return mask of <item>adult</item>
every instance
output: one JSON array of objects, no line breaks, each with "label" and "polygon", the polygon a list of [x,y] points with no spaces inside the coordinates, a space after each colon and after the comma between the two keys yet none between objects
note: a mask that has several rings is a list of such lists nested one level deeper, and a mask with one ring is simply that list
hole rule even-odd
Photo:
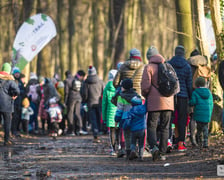
[{"label": "adult", "polygon": [[100,80],[97,74],[97,72],[94,66],[89,66],[88,71],[88,75],[83,85],[81,94],[82,94],[83,101],[87,103],[89,120],[91,120],[92,129],[93,135],[93,141],[94,143],[98,143],[100,142],[100,138],[99,140],[98,136],[101,129],[101,104],[103,93],[104,85],[102,80]]},{"label": "adult", "polygon": [[139,94],[141,94],[141,84],[140,86],[143,71],[144,67],[141,56],[141,52],[138,49],[134,48],[129,51],[129,57],[120,67],[113,81],[113,84],[116,89],[120,84],[122,80],[129,78],[133,80],[133,88],[137,90],[135,91]]},{"label": "adult", "polygon": [[80,92],[81,87],[82,83],[81,81],[83,78],[81,73],[77,72],[77,74],[73,77],[68,79],[68,80],[65,87],[65,103],[67,107],[68,128],[67,134],[70,135],[74,135],[74,133],[77,135],[85,135],[88,133],[85,131],[83,131],[82,126],[81,110],[81,106],[82,98]]},{"label": "adult", "polygon": [[188,115],[188,102],[191,97],[192,91],[192,73],[191,68],[189,64],[185,58],[185,49],[182,45],[178,45],[175,49],[175,54],[169,62],[173,67],[175,70],[179,80],[180,86],[180,92],[177,94],[176,109],[178,116],[178,143],[178,151],[184,151],[187,149],[184,144],[186,132],[186,128]]},{"label": "adult", "polygon": [[[195,85],[195,79],[201,75],[195,73],[197,69],[200,66],[207,66],[208,61],[207,60],[204,56],[200,55],[200,52],[196,49],[192,51],[188,60],[189,63],[191,67],[192,72],[192,76],[193,80],[192,83],[192,87],[196,86]],[[193,108],[191,108],[190,115],[190,121],[189,125],[190,135],[190,139],[192,146],[197,146],[196,139],[196,122],[193,118]],[[206,82],[207,85],[210,82]],[[207,68],[206,69],[207,71]],[[210,72],[209,73],[210,75]],[[196,78],[193,78],[194,77]]]},{"label": "adult", "polygon": [[4,63],[2,67],[2,71],[0,73],[0,97],[1,101],[0,106],[0,119],[3,119],[4,123],[3,128],[4,126],[4,145],[10,145],[13,143],[9,140],[10,136],[10,130],[11,126],[12,112],[14,112],[14,100],[19,94],[19,88],[17,84],[16,84],[12,75],[10,75],[11,69],[11,65],[8,63]]},{"label": "adult", "polygon": [[[157,88],[158,86],[157,82],[158,80],[158,65],[165,62],[165,58],[161,56],[156,48],[152,46],[148,49],[147,53],[148,65],[145,66],[142,77],[141,86],[142,94],[145,98],[147,102],[147,110],[148,114],[147,125],[147,131],[148,135],[147,138],[152,154],[153,160],[155,161],[159,159],[164,160],[166,159],[165,154],[167,150],[167,146],[169,133],[169,128],[171,117],[172,112],[174,109],[174,96],[166,97],[160,94]],[[160,137],[159,148],[157,145],[157,130],[158,124],[159,123],[160,133]]]},{"label": "adult", "polygon": [[22,101],[26,95],[25,90],[24,84],[21,79],[21,72],[19,68],[15,67],[12,72],[12,73],[14,77],[15,81],[17,84],[20,90],[20,93],[16,99],[15,98],[14,105],[14,112],[12,118],[12,123],[11,127],[12,135],[15,137],[20,137],[20,129],[21,119],[22,105]]}]

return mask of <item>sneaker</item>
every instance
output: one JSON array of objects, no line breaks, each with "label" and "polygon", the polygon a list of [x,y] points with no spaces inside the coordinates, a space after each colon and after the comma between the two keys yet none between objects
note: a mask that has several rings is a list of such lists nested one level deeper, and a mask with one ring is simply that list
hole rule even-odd
[{"label": "sneaker", "polygon": [[97,137],[93,139],[93,143],[100,143],[101,142],[100,139],[98,139]]},{"label": "sneaker", "polygon": [[121,149],[120,149],[117,155],[118,158],[120,158],[124,157],[126,153],[125,154],[125,150]]},{"label": "sneaker", "polygon": [[178,151],[182,152],[187,150],[188,149],[184,146],[183,142],[180,141],[178,144]]},{"label": "sneaker", "polygon": [[67,132],[66,135],[69,136],[75,136],[75,133],[73,132]]},{"label": "sneaker", "polygon": [[166,160],[166,156],[165,155],[161,155],[161,153],[159,159],[163,161],[165,161]]},{"label": "sneaker", "polygon": [[130,155],[129,156],[129,160],[132,160],[138,158],[138,156],[135,151],[131,151]]},{"label": "sneaker", "polygon": [[168,141],[167,148],[167,153],[170,153],[172,149],[172,143]]},{"label": "sneaker", "polygon": [[139,162],[143,162],[143,157],[139,157],[138,160]]},{"label": "sneaker", "polygon": [[63,133],[62,129],[59,129],[57,133],[59,136]]},{"label": "sneaker", "polygon": [[81,135],[87,135],[89,133],[86,131],[80,130],[79,133]]},{"label": "sneaker", "polygon": [[111,150],[110,155],[112,156],[116,156],[117,155],[115,151],[113,150]]},{"label": "sneaker", "polygon": [[157,146],[154,146],[151,152],[152,153],[153,161],[157,161],[159,158],[159,154],[160,156],[159,150]]},{"label": "sneaker", "polygon": [[13,145],[13,142],[9,140],[5,142],[4,141],[4,146],[9,146]]}]

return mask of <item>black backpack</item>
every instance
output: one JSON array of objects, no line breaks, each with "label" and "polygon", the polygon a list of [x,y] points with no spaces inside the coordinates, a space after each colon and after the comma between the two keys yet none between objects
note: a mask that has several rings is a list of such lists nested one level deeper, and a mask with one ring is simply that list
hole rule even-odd
[{"label": "black backpack", "polygon": [[166,97],[168,97],[177,94],[180,90],[179,81],[175,71],[171,64],[167,63],[160,63],[158,66],[158,82],[157,80],[158,87],[156,87],[153,85],[160,93],[162,95]]},{"label": "black backpack", "polygon": [[78,79],[73,79],[71,89],[75,91],[80,91],[81,87],[81,81],[77,80]]}]

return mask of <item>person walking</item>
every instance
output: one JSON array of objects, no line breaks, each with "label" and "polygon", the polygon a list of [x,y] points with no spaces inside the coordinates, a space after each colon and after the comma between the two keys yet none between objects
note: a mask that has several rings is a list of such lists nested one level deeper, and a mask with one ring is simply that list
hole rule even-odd
[{"label": "person walking", "polygon": [[[128,160],[131,152],[131,133],[130,128],[124,128],[124,124],[126,123],[127,119],[127,114],[131,108],[132,107],[131,100],[133,97],[138,95],[133,87],[133,83],[132,79],[128,78],[123,80],[122,81],[121,86],[121,90],[118,97],[117,104],[117,108],[115,116],[115,126],[116,128],[119,122],[119,127],[123,129],[125,141],[125,144],[126,156]],[[122,151],[123,151],[123,149],[119,150]]]},{"label": "person walking", "polygon": [[102,107],[102,115],[103,121],[109,129],[109,136],[110,140],[111,150],[110,154],[113,156],[117,155],[116,154],[116,144],[118,148],[119,142],[119,128],[116,128],[115,125],[115,118],[114,120],[116,109],[117,109],[116,107],[111,101],[112,98],[115,94],[116,89],[115,88],[113,85],[113,80],[117,72],[117,70],[113,69],[109,71],[108,78],[108,82],[105,87],[103,92]]},{"label": "person walking", "polygon": [[178,45],[175,49],[175,55],[169,62],[173,67],[175,70],[179,80],[180,86],[180,92],[175,96],[177,96],[177,100],[176,105],[175,105],[178,116],[178,143],[178,151],[184,151],[187,149],[184,144],[186,131],[187,122],[188,114],[188,102],[191,97],[192,91],[192,73],[191,68],[189,64],[185,58],[185,49],[182,45]]},{"label": "person walking", "polygon": [[[158,51],[155,47],[151,46],[147,51],[146,55],[148,60],[148,65],[145,66],[142,77],[141,86],[141,91],[147,102],[147,110],[148,114],[147,125],[147,138],[152,154],[153,160],[155,161],[160,159],[165,160],[166,159],[165,154],[167,150],[167,146],[169,133],[169,128],[171,117],[172,112],[174,109],[174,96],[166,97],[160,94],[157,88],[158,86],[158,67],[160,63],[164,63],[165,59],[160,55]],[[159,148],[157,145],[157,133],[158,121],[160,121],[160,137]]]},{"label": "person walking", "polygon": [[14,111],[14,99],[19,95],[20,91],[18,86],[14,80],[13,76],[11,74],[10,76],[11,69],[11,65],[8,63],[4,63],[2,67],[2,71],[0,73],[0,97],[1,101],[0,106],[0,119],[3,119],[4,125],[3,124],[4,130],[4,146],[11,145],[12,143],[10,140],[10,131],[12,118],[12,114]]},{"label": "person walking", "polygon": [[81,87],[82,83],[81,81],[82,79],[78,72],[75,76],[75,77],[69,79],[66,84],[65,91],[65,103],[67,107],[68,128],[67,134],[69,135],[73,135],[74,133],[77,135],[85,135],[88,133],[85,131],[83,131],[82,125],[81,110],[81,106],[82,98],[80,92]]},{"label": "person walking", "polygon": [[94,66],[89,66],[88,71],[88,75],[85,81],[84,81],[81,94],[82,94],[83,102],[87,102],[89,120],[91,121],[93,136],[93,143],[98,143],[101,141],[100,140],[98,136],[101,129],[101,112],[102,100],[104,85],[102,80],[100,80],[97,74],[97,72]]},{"label": "person walking", "polygon": [[[214,104],[213,103],[213,97],[210,91],[206,86],[206,82],[204,78],[202,77],[198,77],[195,81],[195,83],[196,89],[193,91],[192,96],[189,102],[189,105],[194,107],[193,116],[193,117],[197,124],[197,130],[196,139],[199,146],[204,148],[208,148],[208,124],[211,120],[212,113]],[[202,135],[203,133],[203,137],[202,139]]]}]

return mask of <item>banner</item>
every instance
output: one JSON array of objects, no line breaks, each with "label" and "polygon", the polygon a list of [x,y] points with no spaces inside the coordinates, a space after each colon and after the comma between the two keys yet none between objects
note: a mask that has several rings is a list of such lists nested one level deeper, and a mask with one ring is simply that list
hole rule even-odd
[{"label": "banner", "polygon": [[42,50],[45,45],[51,41],[51,39],[55,37],[57,33],[56,28],[54,23],[50,17],[44,14],[37,14],[33,16],[32,16],[23,23],[19,29],[16,35],[13,46],[12,65],[12,67],[17,67],[21,70],[23,70],[27,63],[28,63],[33,60],[34,57]]}]

